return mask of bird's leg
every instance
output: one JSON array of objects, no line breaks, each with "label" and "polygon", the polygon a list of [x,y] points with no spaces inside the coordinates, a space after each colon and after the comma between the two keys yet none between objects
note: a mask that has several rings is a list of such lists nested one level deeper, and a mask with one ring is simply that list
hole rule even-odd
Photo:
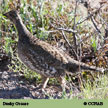
[{"label": "bird's leg", "polygon": [[59,80],[60,83],[62,88],[62,91],[65,91],[66,86],[66,82],[64,77],[60,77]]},{"label": "bird's leg", "polygon": [[61,76],[59,79],[60,85],[61,83],[62,91],[65,92],[67,90],[65,89],[70,90],[70,88],[66,85],[66,81],[64,76]]},{"label": "bird's leg", "polygon": [[45,89],[49,80],[49,78],[47,77],[41,76],[42,78],[42,89]]}]

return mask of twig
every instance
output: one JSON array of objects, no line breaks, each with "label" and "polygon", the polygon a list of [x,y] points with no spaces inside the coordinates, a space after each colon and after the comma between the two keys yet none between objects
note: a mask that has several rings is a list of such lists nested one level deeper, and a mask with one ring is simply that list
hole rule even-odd
[{"label": "twig", "polygon": [[101,7],[94,12],[93,13],[89,13],[89,14],[86,18],[82,19],[82,22],[81,20],[77,22],[76,26],[77,26],[82,23],[89,19],[90,18],[96,14],[94,13],[96,13],[104,6],[102,5]]},{"label": "twig", "polygon": [[[98,28],[92,15],[90,18],[97,32],[100,34],[101,32]],[[89,13],[90,15],[90,12]]]},{"label": "twig", "polygon": [[64,39],[67,43],[70,48],[72,48],[71,44],[70,43],[66,37],[64,31],[62,29],[62,34]]},{"label": "twig", "polygon": [[77,26],[82,23],[84,22],[94,15],[94,13],[90,14],[86,17],[87,18],[82,19],[82,22],[81,20],[79,21],[77,22],[76,26]]},{"label": "twig", "polygon": [[64,31],[62,29],[62,34],[64,39],[67,43],[70,48],[74,54],[73,56],[77,59],[78,59],[78,56],[76,52],[66,37]]},{"label": "twig", "polygon": [[76,33],[77,31],[70,29],[63,28],[59,28],[50,23],[51,26],[56,29],[61,31],[62,33],[62,35],[64,39],[74,54],[73,56],[77,59],[78,59],[78,56],[76,52],[66,37],[64,31],[68,32],[69,33]]},{"label": "twig", "polygon": [[[84,39],[80,40],[80,43],[79,41],[78,46],[83,43],[89,38],[91,37],[90,34],[88,37],[87,35]],[[77,35],[78,35],[78,34],[77,33]]]},{"label": "twig", "polygon": [[[76,16],[77,4],[78,2],[76,0],[75,10],[74,15],[74,19],[73,30],[75,30],[76,24],[75,26],[76,22]],[[77,49],[77,43],[76,34],[74,32],[73,35],[74,45],[76,53],[78,52]],[[77,57],[77,59],[78,59],[78,58]]]},{"label": "twig", "polygon": [[7,32],[0,30],[1,33],[9,34],[11,33]]},{"label": "twig", "polygon": [[69,33],[74,33],[78,32],[74,30],[69,28],[68,30],[68,28],[64,28],[60,27],[59,29],[59,27],[55,27],[54,25],[50,23],[51,26],[56,29],[61,31],[65,31]]},{"label": "twig", "polygon": [[101,19],[102,20],[104,24],[108,27],[108,24],[106,20],[105,22],[105,18],[104,20],[100,15],[99,13],[100,20]]}]

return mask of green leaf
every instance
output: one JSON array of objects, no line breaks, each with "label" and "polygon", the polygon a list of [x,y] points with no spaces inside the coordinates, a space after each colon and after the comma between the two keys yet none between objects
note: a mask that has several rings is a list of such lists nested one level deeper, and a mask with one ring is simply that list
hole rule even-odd
[{"label": "green leaf", "polygon": [[96,52],[97,48],[97,41],[94,37],[91,39],[92,47],[93,47],[95,52]]}]

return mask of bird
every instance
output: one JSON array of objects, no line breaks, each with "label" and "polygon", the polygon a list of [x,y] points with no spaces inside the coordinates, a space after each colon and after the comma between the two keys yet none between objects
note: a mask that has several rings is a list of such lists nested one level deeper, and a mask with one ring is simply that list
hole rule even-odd
[{"label": "bird", "polygon": [[70,74],[77,73],[79,70],[79,66],[81,70],[88,70],[100,72],[102,72],[105,70],[102,68],[97,67],[93,66],[90,66],[82,62],[75,60],[67,54],[65,52],[61,51],[54,46],[40,39],[35,36],[33,36],[24,24],[18,11],[16,10],[10,10],[10,11],[3,14],[6,17],[15,24],[16,28],[18,32],[18,42],[17,44],[18,56],[23,63],[24,64],[33,71],[41,75],[42,79],[42,88],[45,89],[49,80],[49,78],[57,78],[60,82],[62,89],[64,90],[66,86],[65,76],[66,74]]}]

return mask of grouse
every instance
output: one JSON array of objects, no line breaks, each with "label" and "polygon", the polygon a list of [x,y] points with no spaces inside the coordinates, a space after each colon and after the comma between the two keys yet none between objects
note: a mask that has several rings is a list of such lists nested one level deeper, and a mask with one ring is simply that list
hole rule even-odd
[{"label": "grouse", "polygon": [[17,47],[18,51],[18,55],[21,61],[29,68],[37,73],[41,75],[43,82],[43,88],[46,88],[49,78],[58,78],[61,84],[62,88],[65,88],[66,85],[64,76],[67,74],[72,74],[79,71],[79,65],[82,71],[83,70],[89,70],[103,72],[104,70],[103,68],[99,68],[94,66],[90,66],[86,64],[75,60],[69,56],[69,55],[62,51],[62,52],[55,47],[46,42],[39,39],[31,34],[24,24],[19,14],[16,10],[12,10],[8,12],[3,15],[5,16],[11,20],[15,25],[17,29],[18,33],[18,43]]}]

